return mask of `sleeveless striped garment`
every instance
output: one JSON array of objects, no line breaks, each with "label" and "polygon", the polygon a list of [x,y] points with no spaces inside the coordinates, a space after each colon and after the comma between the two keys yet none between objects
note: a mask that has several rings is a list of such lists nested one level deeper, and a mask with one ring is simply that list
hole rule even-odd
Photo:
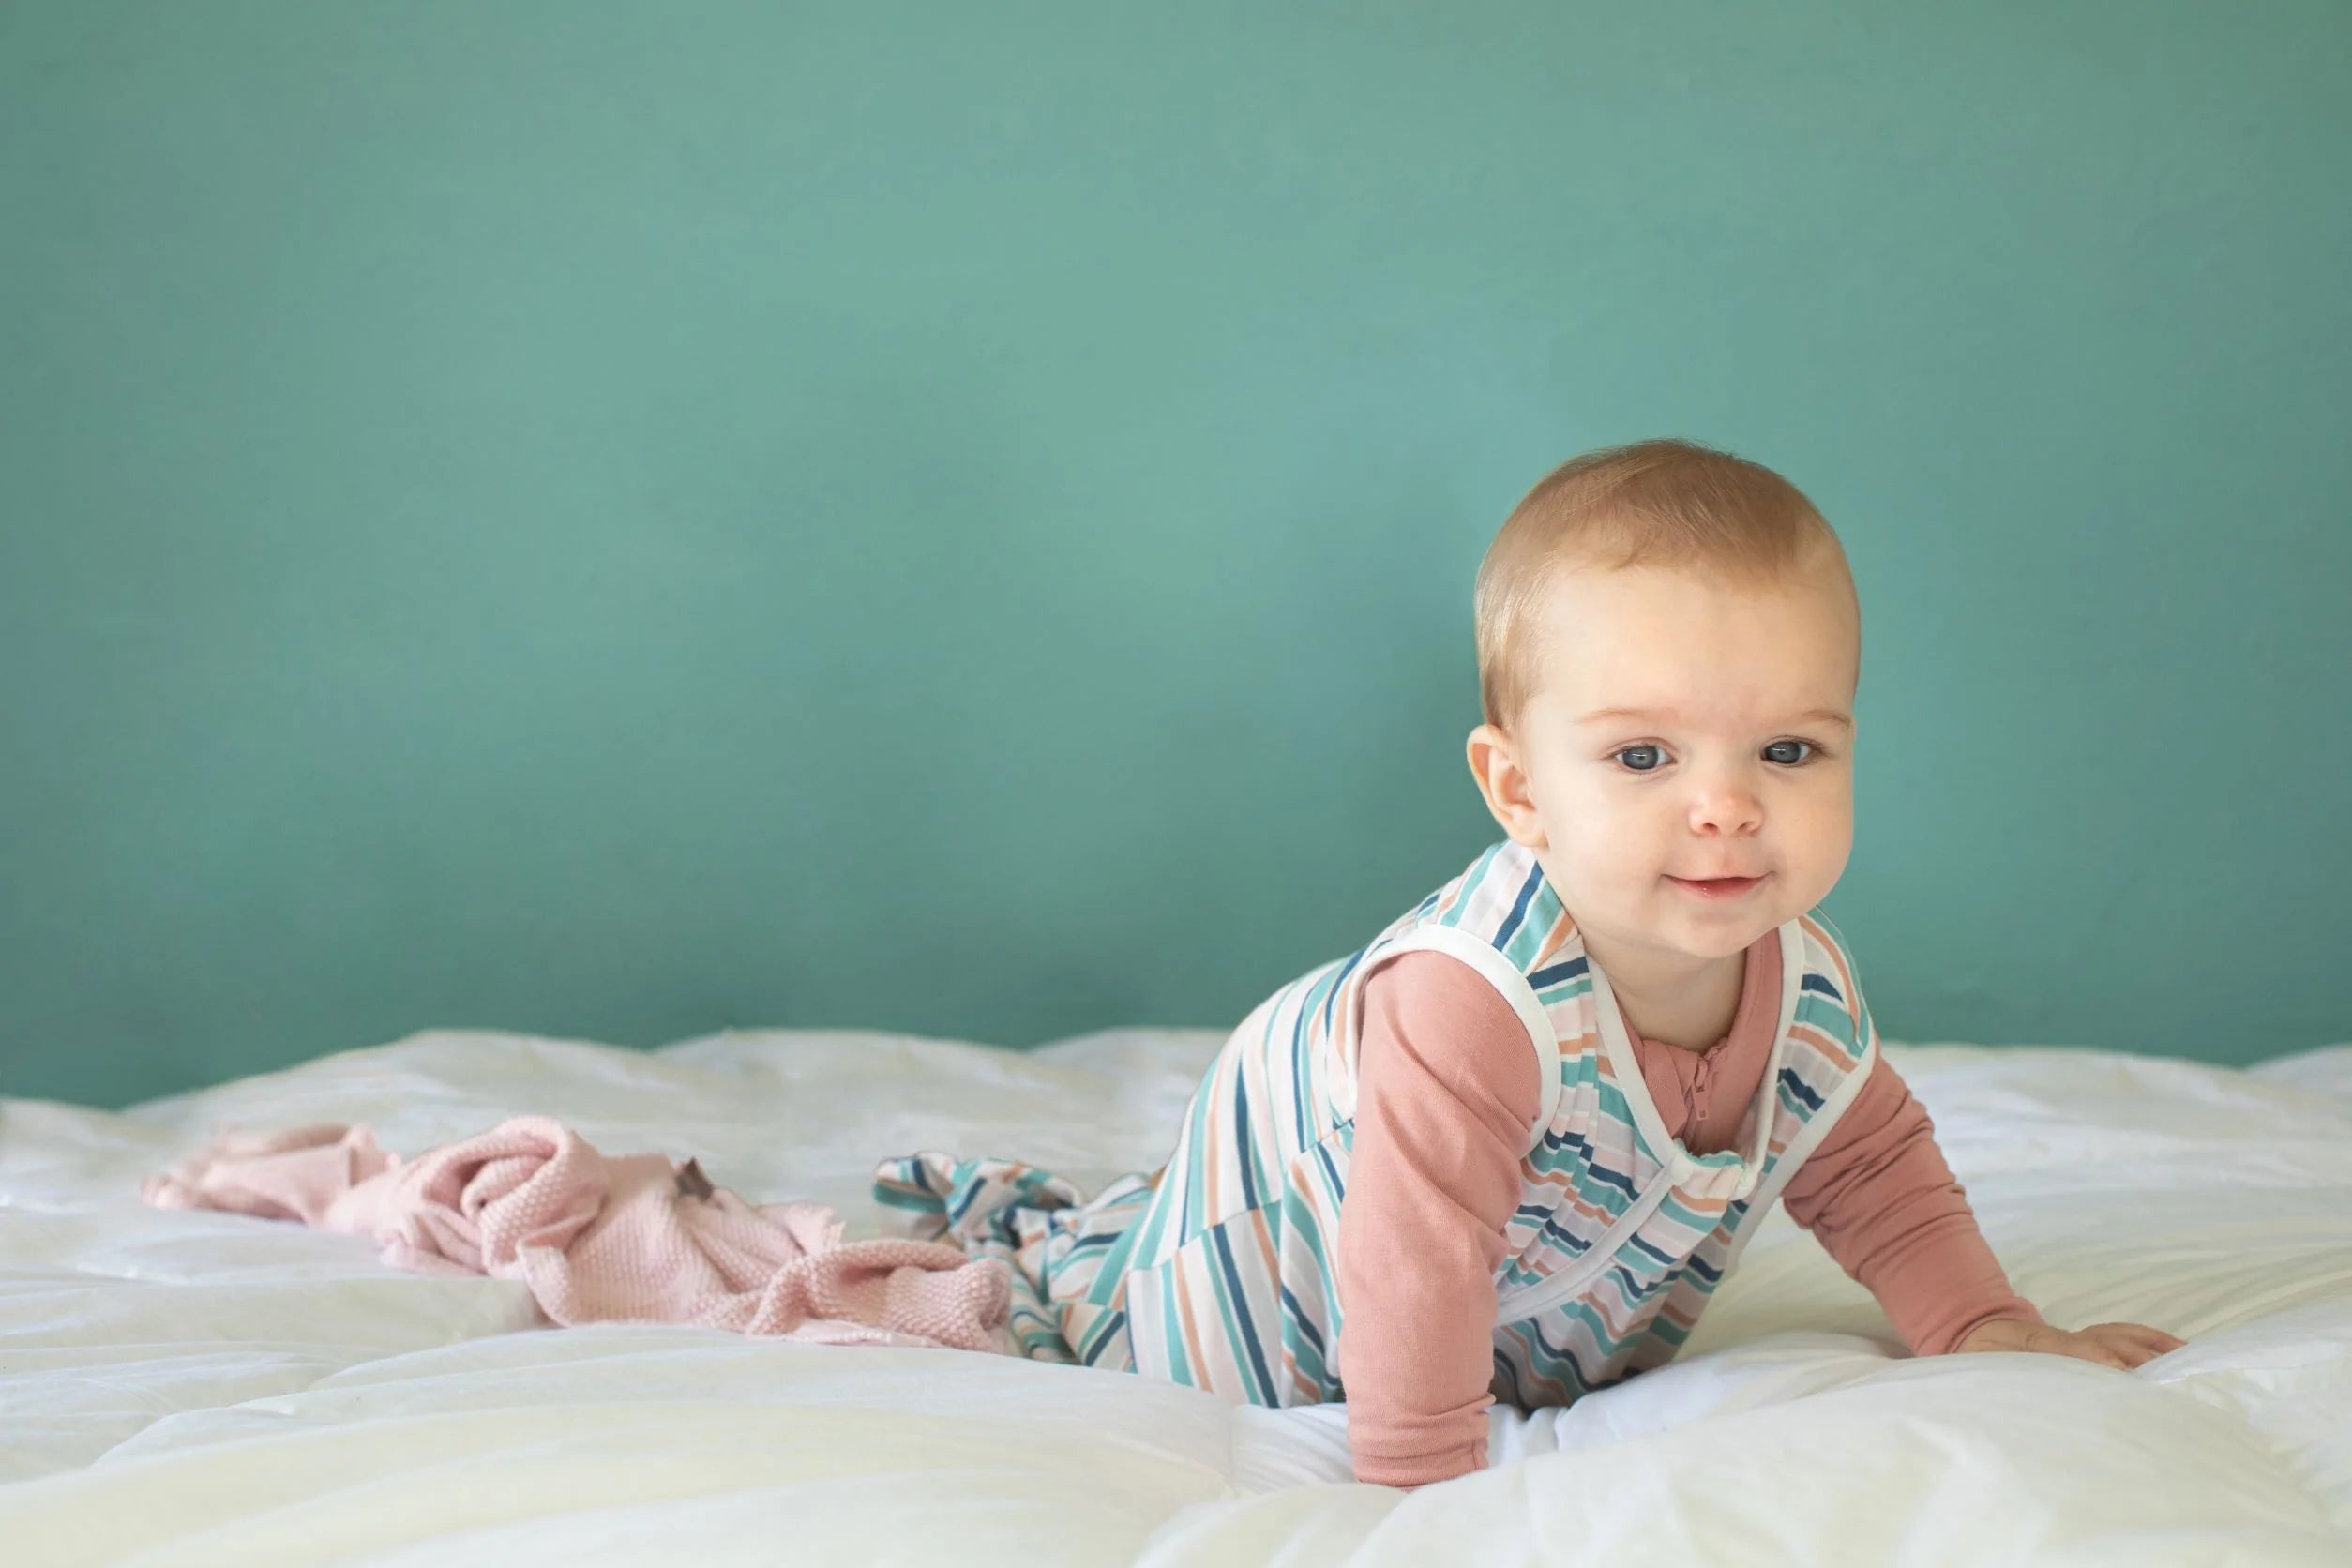
[{"label": "sleeveless striped garment", "polygon": [[1499,1275],[1494,1396],[1524,1409],[1559,1404],[1671,1360],[1787,1179],[1861,1090],[1878,1047],[1843,939],[1817,910],[1782,926],[1783,988],[1772,1061],[1732,1147],[1694,1155],[1664,1132],[1608,986],[1531,852],[1506,840],[1355,952],[1317,968],[1266,999],[1230,1036],[1195,1093],[1170,1161],[1155,1171],[1121,1178],[1090,1201],[1067,1183],[1019,1162],[922,1153],[882,1164],[874,1191],[913,1235],[954,1238],[972,1255],[1001,1259],[1014,1274],[1013,1349],[1030,1358],[1137,1371],[1246,1403],[1284,1406],[1344,1399],[1344,1328],[1334,1255],[1353,1137],[1354,1070],[1363,983],[1384,958],[1425,947],[1455,955],[1498,988],[1526,1024],[1545,1093],[1521,1167],[1524,1186]]}]

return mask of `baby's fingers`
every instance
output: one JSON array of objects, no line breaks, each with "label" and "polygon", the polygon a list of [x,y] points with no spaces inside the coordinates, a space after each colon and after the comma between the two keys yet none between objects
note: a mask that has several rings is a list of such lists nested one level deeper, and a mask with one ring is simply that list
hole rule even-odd
[{"label": "baby's fingers", "polygon": [[2148,1336],[2148,1331],[2133,1332],[2139,1325],[2102,1324],[2086,1329],[2076,1337],[2097,1348],[2099,1353],[2092,1358],[2127,1370],[2138,1366],[2164,1352],[2162,1342]]},{"label": "baby's fingers", "polygon": [[2111,1340],[2103,1334],[2089,1331],[2068,1334],[2059,1352],[2118,1369],[2128,1370],[2147,1357],[2126,1344]]},{"label": "baby's fingers", "polygon": [[2112,1322],[2095,1325],[2085,1332],[2100,1334],[2118,1349],[2127,1345],[2145,1351],[2141,1359],[2148,1359],[2182,1348],[2187,1342],[2172,1334],[2148,1325],[2129,1322]]}]

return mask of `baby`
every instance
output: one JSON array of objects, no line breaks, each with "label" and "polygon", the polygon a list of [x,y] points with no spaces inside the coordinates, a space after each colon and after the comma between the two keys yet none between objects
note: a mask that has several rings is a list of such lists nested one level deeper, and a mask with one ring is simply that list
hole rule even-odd
[{"label": "baby", "polygon": [[1930,1120],[1883,1057],[1845,939],[1818,910],[1849,856],[1860,611],[1840,544],[1803,494],[1769,469],[1688,443],[1655,441],[1583,455],[1551,473],[1518,504],[1489,550],[1476,581],[1476,640],[1485,721],[1469,736],[1469,765],[1504,837],[1357,951],[1298,978],[1261,1003],[1229,1038],[1194,1096],[1168,1163],[1086,1198],[1063,1182],[1019,1163],[921,1154],[883,1165],[877,1197],[1014,1269],[1016,1348],[1029,1356],[1141,1372],[1265,1406],[1347,1399],[1354,1473],[1364,1482],[1417,1486],[1483,1467],[1488,1404],[1557,1405],[1671,1360],[1774,1200],[1877,1297],[1912,1352],[2040,1350],[2130,1368],[2183,1342],[2136,1323],[2054,1328],[2012,1289],[1934,1141]]}]

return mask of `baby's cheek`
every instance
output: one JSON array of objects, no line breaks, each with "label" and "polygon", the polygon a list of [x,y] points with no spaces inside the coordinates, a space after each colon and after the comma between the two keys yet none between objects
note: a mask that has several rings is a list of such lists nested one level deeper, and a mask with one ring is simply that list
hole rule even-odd
[{"label": "baby's cheek", "polygon": [[1799,804],[1783,822],[1785,853],[1792,880],[1805,891],[1807,906],[1818,900],[1839,878],[1850,853],[1852,839],[1850,797],[1824,794]]},{"label": "baby's cheek", "polygon": [[1594,799],[1566,811],[1565,859],[1574,869],[1575,880],[1589,891],[1632,891],[1655,878],[1663,859],[1656,825],[1636,813],[1605,799]]}]

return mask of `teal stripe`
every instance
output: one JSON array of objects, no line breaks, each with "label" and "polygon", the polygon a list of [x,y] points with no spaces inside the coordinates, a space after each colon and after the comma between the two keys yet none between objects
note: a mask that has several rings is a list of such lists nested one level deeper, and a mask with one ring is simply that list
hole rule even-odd
[{"label": "teal stripe", "polygon": [[1165,1349],[1172,1381],[1190,1386],[1198,1386],[1185,1349],[1183,1328],[1184,1319],[1180,1312],[1173,1276],[1177,1263],[1172,1261],[1160,1271],[1158,1277],[1162,1295],[1162,1324],[1167,1342]]},{"label": "teal stripe", "polygon": [[1462,886],[1455,901],[1455,907],[1432,923],[1459,928],[1469,911],[1480,904],[1478,895],[1497,858],[1508,845],[1507,841],[1491,847],[1477,859],[1462,880]]}]

